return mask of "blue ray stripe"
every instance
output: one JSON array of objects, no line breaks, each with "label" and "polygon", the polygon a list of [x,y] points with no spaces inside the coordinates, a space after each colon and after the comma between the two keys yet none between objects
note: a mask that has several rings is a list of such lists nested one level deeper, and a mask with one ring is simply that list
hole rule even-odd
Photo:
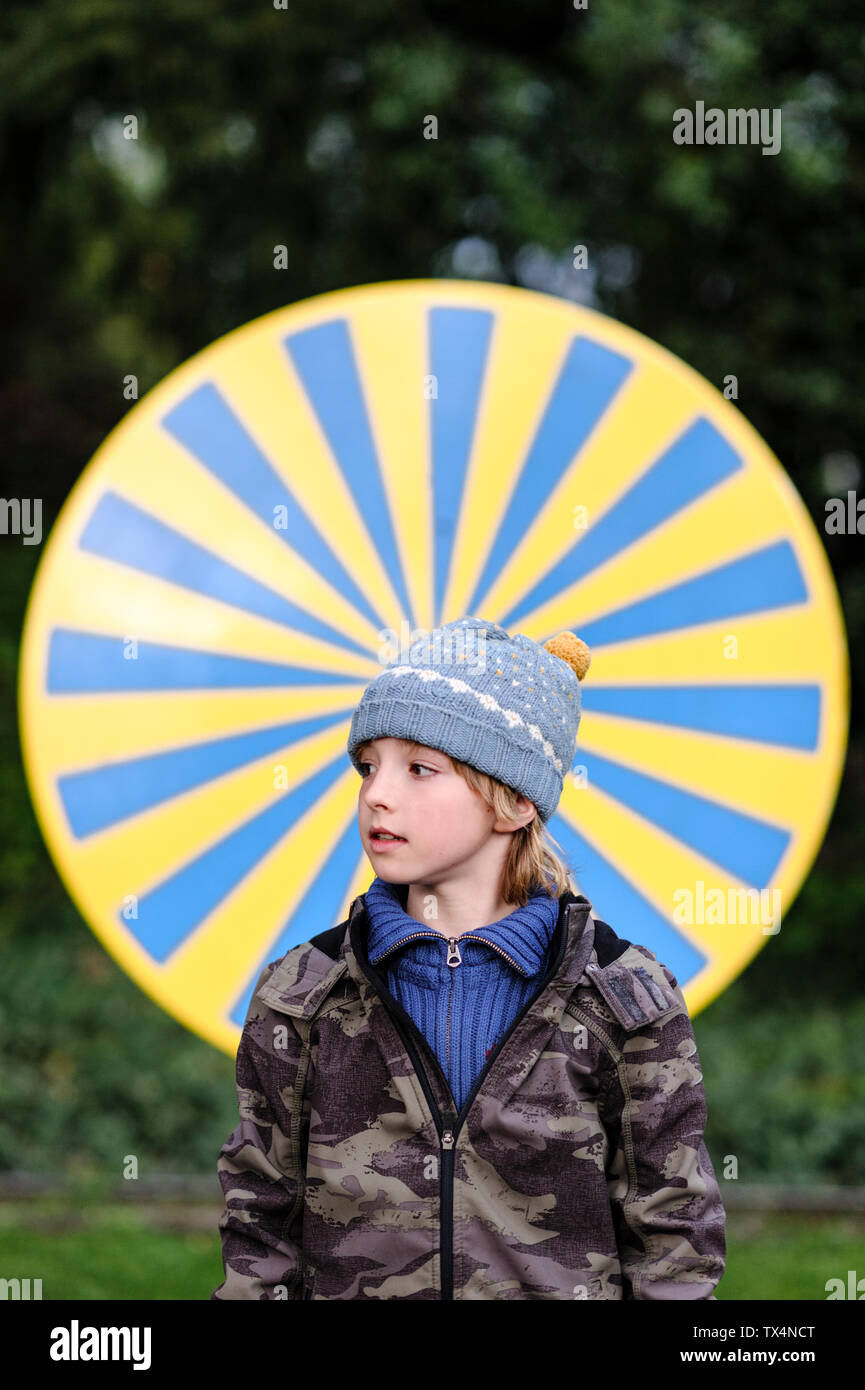
[{"label": "blue ray stripe", "polygon": [[[318,529],[313,519],[302,507],[214,384],[208,381],[192,392],[162,418],[162,426],[256,515],[276,537],[284,541],[378,629],[383,626],[382,620]],[[286,526],[275,526],[277,506],[285,509]]]},{"label": "blue ray stripe", "polygon": [[784,540],[631,604],[589,623],[578,624],[579,636],[591,646],[601,646],[664,632],[700,626],[725,618],[766,611],[806,601],[809,596],[795,553],[789,542]]},{"label": "blue ray stripe", "polygon": [[307,737],[350,719],[352,709],[348,708],[326,716],[289,722],[247,733],[213,739],[182,747],[91,768],[58,777],[57,785],[73,834],[80,839],[165,802],[247,765],[277,750],[288,749]]},{"label": "blue ray stripe", "polygon": [[69,694],[173,690],[284,687],[329,684],[366,685],[366,678],[303,667],[262,661],[139,641],[137,645],[137,658],[124,658],[125,638],[54,628],[50,639],[46,688],[48,694]]},{"label": "blue ray stripe", "polygon": [[470,460],[494,317],[489,311],[463,308],[432,308],[428,317],[430,371],[435,378],[437,395],[430,401],[430,447],[434,536],[434,624],[440,625],[467,470]]},{"label": "blue ray stripe", "polygon": [[682,989],[704,966],[708,958],[678,931],[597,849],[579,834],[566,817],[557,814],[552,817],[551,832],[561,845],[583,893],[592,903],[593,911],[621,937],[633,943],[647,947],[673,973]]},{"label": "blue ray stripe", "polygon": [[693,422],[628,491],[588,530],[580,534],[569,551],[519,601],[503,621],[513,623],[613,558],[743,467],[742,459],[709,420],[702,417]]},{"label": "blue ray stripe", "polygon": [[345,755],[341,754],[333,761],[207,849],[138,900],[138,917],[129,920],[118,910],[117,919],[158,963],[164,963],[172,953],[224,900],[345,771]]},{"label": "blue ray stripe", "polygon": [[582,709],[723,735],[812,751],[817,748],[820,719],[821,687],[813,684],[791,684],[701,685],[659,685],[612,686],[587,685],[582,694]]},{"label": "blue ray stripe", "polygon": [[520,473],[519,478],[466,611],[472,613],[483,609],[483,598],[496,580],[564,474],[633,369],[632,361],[598,343],[578,336],[572,341]]},{"label": "blue ray stripe", "polygon": [[347,649],[369,655],[369,651],[330,625],[320,620],[119,495],[108,490],[99,500],[79,540],[82,549],[242,610]]},{"label": "blue ray stripe", "polygon": [[358,856],[362,851],[357,826],[357,817],[353,813],[346,830],[304,894],[290,913],[277,940],[264,951],[237,998],[230,1014],[230,1021],[242,1027],[256,983],[265,965],[282,957],[294,946],[310,940],[315,935],[337,924],[340,909],[357,868]]},{"label": "blue ray stripe", "polygon": [[411,626],[415,624],[378,457],[347,320],[340,318],[286,336],[283,342],[366,526]]},{"label": "blue ray stripe", "polygon": [[792,838],[789,831],[758,818],[724,806],[695,793],[675,787],[671,783],[640,772],[584,749],[578,757],[586,769],[589,782],[696,852],[713,861],[746,884],[762,888],[769,884]]}]

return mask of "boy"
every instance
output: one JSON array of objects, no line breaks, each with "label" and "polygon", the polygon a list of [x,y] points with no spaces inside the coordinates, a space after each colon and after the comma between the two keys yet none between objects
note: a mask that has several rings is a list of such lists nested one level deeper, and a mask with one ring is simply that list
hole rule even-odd
[{"label": "boy", "polygon": [[[377,877],[343,922],[296,947],[264,970],[253,995],[236,1061],[240,1123],[219,1154],[218,1169],[226,1205],[220,1222],[225,1276],[213,1299],[423,1300],[712,1299],[725,1262],[724,1211],[703,1136],[707,1108],[690,1018],[675,977],[645,948],[626,941],[593,915],[544,833],[574,756],[588,649],[570,632],[544,645],[471,617],[437,630],[371,681],[353,715],[347,750],[360,775],[358,830]],[[471,638],[484,647],[480,663],[452,651]]]}]

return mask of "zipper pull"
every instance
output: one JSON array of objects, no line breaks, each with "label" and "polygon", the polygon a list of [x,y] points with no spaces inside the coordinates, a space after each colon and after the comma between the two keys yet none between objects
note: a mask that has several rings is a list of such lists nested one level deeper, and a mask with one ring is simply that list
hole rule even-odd
[{"label": "zipper pull", "polygon": [[452,1149],[454,1146],[454,1136],[452,1131],[450,1129],[443,1131],[441,1142],[442,1149]]},{"label": "zipper pull", "polygon": [[450,938],[448,941],[448,948],[447,965],[451,967],[458,966],[461,962],[461,956],[458,947],[456,938]]}]

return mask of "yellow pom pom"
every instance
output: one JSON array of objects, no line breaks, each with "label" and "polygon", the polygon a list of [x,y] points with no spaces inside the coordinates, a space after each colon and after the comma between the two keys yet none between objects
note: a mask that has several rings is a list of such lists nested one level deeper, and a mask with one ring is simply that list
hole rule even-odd
[{"label": "yellow pom pom", "polygon": [[591,656],[588,646],[578,637],[573,632],[567,631],[558,634],[542,645],[553,655],[566,662],[574,671],[581,682],[591,665]]}]

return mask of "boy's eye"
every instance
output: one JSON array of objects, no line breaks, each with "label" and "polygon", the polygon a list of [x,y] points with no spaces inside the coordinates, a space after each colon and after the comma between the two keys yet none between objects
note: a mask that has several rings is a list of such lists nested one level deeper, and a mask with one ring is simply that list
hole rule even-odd
[{"label": "boy's eye", "polygon": [[[420,768],[427,772],[434,773],[435,769],[431,768],[426,765],[415,762],[409,765],[411,769]],[[364,761],[359,764],[361,770],[360,774],[363,780],[368,774],[362,769],[370,768],[372,764]]]}]

